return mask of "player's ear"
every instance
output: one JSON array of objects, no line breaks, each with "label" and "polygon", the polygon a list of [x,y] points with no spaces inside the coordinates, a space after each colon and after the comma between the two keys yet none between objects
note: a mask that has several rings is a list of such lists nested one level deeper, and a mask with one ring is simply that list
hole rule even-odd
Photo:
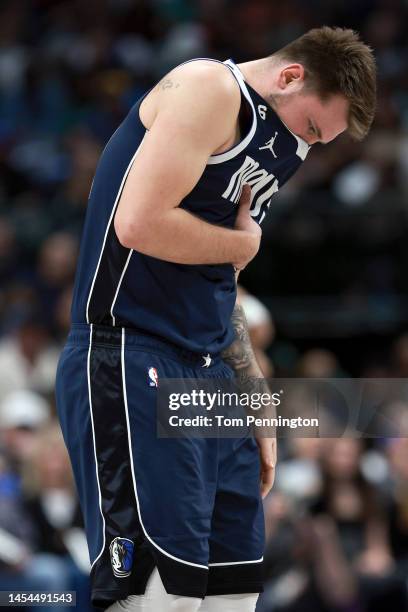
[{"label": "player's ear", "polygon": [[285,66],[281,71],[279,76],[278,83],[279,87],[283,90],[290,89],[293,93],[295,88],[301,88],[303,85],[305,74],[304,65],[297,63]]}]

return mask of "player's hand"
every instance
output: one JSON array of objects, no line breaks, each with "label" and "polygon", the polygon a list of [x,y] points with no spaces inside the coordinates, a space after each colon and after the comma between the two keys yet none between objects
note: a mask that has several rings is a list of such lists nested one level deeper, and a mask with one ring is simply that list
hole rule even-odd
[{"label": "player's hand", "polygon": [[256,223],[250,214],[250,206],[251,190],[249,184],[244,184],[243,187],[239,203],[239,208],[235,224],[235,229],[247,232],[253,237],[252,243],[254,244],[249,255],[246,260],[232,263],[237,271],[244,269],[249,262],[253,259],[259,250],[261,235],[262,234],[260,226]]},{"label": "player's hand", "polygon": [[271,489],[273,485],[275,477],[275,470],[277,458],[277,447],[276,438],[259,437],[255,438],[258,445],[260,454],[261,470],[260,476],[261,496],[264,499]]}]

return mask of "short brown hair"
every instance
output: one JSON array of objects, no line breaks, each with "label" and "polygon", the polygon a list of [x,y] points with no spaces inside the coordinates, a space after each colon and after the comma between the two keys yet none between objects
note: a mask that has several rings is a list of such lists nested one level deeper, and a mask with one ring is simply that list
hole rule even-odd
[{"label": "short brown hair", "polygon": [[361,140],[367,135],[375,115],[376,99],[376,68],[374,56],[370,47],[363,43],[358,34],[350,29],[324,26],[310,30],[272,55],[274,57],[302,64],[305,70],[305,86],[316,91],[323,100],[335,94],[342,94],[349,102],[348,132],[356,140]]}]

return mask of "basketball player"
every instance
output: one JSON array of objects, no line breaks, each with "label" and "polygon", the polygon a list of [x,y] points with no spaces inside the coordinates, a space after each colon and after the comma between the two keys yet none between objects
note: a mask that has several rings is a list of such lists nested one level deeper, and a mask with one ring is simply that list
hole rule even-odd
[{"label": "basketball player", "polygon": [[364,138],[372,122],[375,105],[375,67],[372,53],[352,31],[325,27],[310,31],[270,57],[237,65],[233,61],[195,60],[177,67],[137,102],[108,143],[100,159],[90,195],[76,279],[72,311],[72,329],[60,360],[57,381],[57,404],[65,440],[69,450],[84,515],[92,568],[92,602],[103,609],[152,612],[253,612],[262,584],[261,570],[264,541],[262,498],[272,487],[276,449],[272,439],[157,439],[155,410],[157,389],[161,378],[230,378],[235,375],[243,383],[261,374],[251,348],[241,307],[236,303],[236,271],[244,268],[258,252],[263,220],[271,204],[272,195],[298,170],[313,143],[328,143],[346,130],[356,139]]}]

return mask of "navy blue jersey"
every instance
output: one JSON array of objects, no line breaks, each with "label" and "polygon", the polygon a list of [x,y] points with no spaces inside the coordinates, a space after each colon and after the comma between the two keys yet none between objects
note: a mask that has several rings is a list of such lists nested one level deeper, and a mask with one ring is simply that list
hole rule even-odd
[{"label": "navy blue jersey", "polygon": [[[99,161],[90,195],[77,271],[72,310],[73,324],[89,323],[117,327],[129,327],[164,339],[183,348],[202,354],[206,353],[215,354],[233,342],[234,335],[230,321],[236,297],[236,287],[233,266],[228,263],[217,265],[189,265],[166,262],[122,246],[115,233],[113,219],[128,174],[147,131],[139,118],[139,109],[143,96],[134,106],[109,141]],[[309,147],[307,143],[292,133],[268,104],[244,79],[242,74],[231,59],[223,63],[235,77],[241,90],[241,108],[249,111],[249,123],[240,142],[226,152],[211,156],[199,181],[179,205],[208,222],[230,228],[234,226],[242,184],[247,183],[252,187],[251,214],[258,223],[262,222],[270,206],[272,196],[294,173],[306,157]]]}]

